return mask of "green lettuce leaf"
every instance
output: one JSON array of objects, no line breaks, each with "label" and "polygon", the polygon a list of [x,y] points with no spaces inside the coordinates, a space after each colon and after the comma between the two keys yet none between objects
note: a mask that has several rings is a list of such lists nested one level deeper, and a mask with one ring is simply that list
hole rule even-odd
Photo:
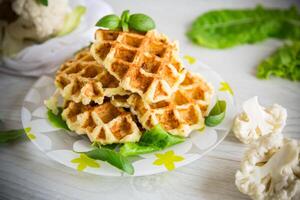
[{"label": "green lettuce leaf", "polygon": [[153,146],[145,146],[138,143],[134,143],[130,142],[129,143],[125,143],[120,149],[120,153],[125,156],[135,156],[137,155],[149,153],[161,150],[159,147]]},{"label": "green lettuce leaf", "polygon": [[119,146],[122,145],[117,143],[103,145],[98,142],[94,141],[92,144],[93,147],[100,148],[105,148],[109,149],[114,150]]},{"label": "green lettuce leaf", "polygon": [[38,0],[36,1],[44,6],[48,6],[48,0]]},{"label": "green lettuce leaf", "polygon": [[298,40],[300,39],[300,15],[296,7],[292,7],[289,9],[269,9],[258,6],[254,9],[248,9],[232,10],[226,9],[222,10],[210,11],[198,17],[193,23],[190,29],[187,33],[188,38],[198,45],[210,48],[226,48],[242,44],[259,42],[271,37],[274,38]]},{"label": "green lettuce leaf", "polygon": [[81,152],[87,155],[89,157],[93,159],[105,161],[109,163],[113,166],[127,173],[132,175],[134,173],[134,169],[132,164],[126,157],[119,153],[113,150],[106,148],[99,148],[86,152]]},{"label": "green lettuce leaf", "polygon": [[7,142],[15,140],[19,138],[25,134],[25,133],[24,129],[19,129],[17,130],[12,130],[4,131],[0,131],[0,144],[3,143],[7,143]]},{"label": "green lettuce leaf", "polygon": [[51,124],[51,125],[55,127],[60,128],[67,130],[70,130],[67,125],[65,121],[63,120],[61,115],[62,111],[62,108],[58,108],[58,112],[59,111],[57,115],[55,114],[49,109],[48,110],[47,114],[48,120]]},{"label": "green lettuce leaf", "polygon": [[148,153],[164,149],[164,148],[169,147],[182,142],[186,140],[182,137],[176,136],[174,136],[165,131],[160,125],[156,125],[156,126],[149,130],[144,133],[138,143],[125,143],[120,149],[120,153],[125,156],[131,156]]},{"label": "green lettuce leaf", "polygon": [[275,76],[294,81],[300,81],[300,42],[294,42],[293,44],[289,44],[285,45],[274,52],[271,56],[264,60],[258,65],[257,70],[257,77],[263,79],[267,79],[271,76]]},{"label": "green lettuce leaf", "polygon": [[205,117],[205,124],[210,127],[213,127],[218,125],[224,120],[226,111],[226,101],[224,100],[218,100],[212,109],[209,113],[207,117]]}]

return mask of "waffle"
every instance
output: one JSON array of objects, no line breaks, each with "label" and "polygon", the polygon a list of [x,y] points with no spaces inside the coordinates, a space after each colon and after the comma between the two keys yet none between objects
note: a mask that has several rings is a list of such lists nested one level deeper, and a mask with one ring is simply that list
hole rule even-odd
[{"label": "waffle", "polygon": [[74,58],[64,63],[58,71],[55,78],[55,84],[66,101],[73,101],[77,103],[81,102],[86,105],[93,101],[99,104],[102,104],[105,96],[109,97],[116,94],[123,95],[127,93],[126,91],[122,89],[119,85],[119,81],[107,72],[107,70],[95,61],[91,55],[88,48],[86,48],[77,53]]},{"label": "waffle", "polygon": [[[127,100],[133,114],[137,115],[139,121],[145,129],[151,129],[155,124],[160,124],[172,134],[187,137],[191,131],[199,129],[204,127],[204,116],[207,116],[208,108],[213,92],[212,87],[198,75],[192,74],[188,72],[185,77],[178,90],[173,94],[169,100],[161,101],[157,103],[148,103],[145,101],[137,94],[132,94]],[[114,100],[118,102],[118,99]]]},{"label": "waffle", "polygon": [[157,102],[168,99],[177,89],[179,85],[183,80],[186,72],[182,66],[177,55],[178,51],[177,43],[169,41],[166,36],[159,34],[155,31],[149,31],[144,35],[136,33],[104,30],[96,30],[96,41],[91,47],[91,53],[97,62],[102,65],[116,78],[120,81],[120,85],[126,90],[137,93],[147,102]]},{"label": "waffle", "polygon": [[111,99],[111,103],[115,106],[117,107],[130,108],[130,106],[128,102],[127,103],[127,99],[128,99],[130,95],[114,95],[116,96],[112,96]]},{"label": "waffle", "polygon": [[95,104],[93,105],[83,105],[82,103],[68,102],[65,108],[62,113],[62,117],[66,122],[69,128],[74,131],[78,134],[86,134],[92,142],[96,141],[102,144],[122,143],[127,142],[135,142],[139,141],[140,137],[140,131],[133,119],[132,113],[126,111],[122,108],[118,108],[113,105],[109,102],[105,102],[100,105]]}]

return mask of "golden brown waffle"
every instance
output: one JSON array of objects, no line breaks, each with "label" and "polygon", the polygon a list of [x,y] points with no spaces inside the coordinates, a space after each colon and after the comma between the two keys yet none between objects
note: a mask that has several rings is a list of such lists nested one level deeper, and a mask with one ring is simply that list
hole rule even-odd
[{"label": "golden brown waffle", "polygon": [[66,121],[69,128],[74,131],[78,134],[86,134],[92,142],[96,141],[102,144],[122,143],[127,142],[135,142],[139,141],[140,137],[140,131],[133,119],[132,113],[126,111],[122,108],[118,108],[113,105],[109,102],[106,102],[101,105],[84,105],[80,103],[68,102],[65,108],[62,113],[62,118]]},{"label": "golden brown waffle", "polygon": [[97,63],[91,55],[88,48],[86,48],[77,53],[74,58],[64,63],[58,71],[55,80],[55,84],[59,90],[64,99],[69,101],[70,100],[78,103],[81,102],[86,105],[92,101],[102,105],[105,96],[109,97],[116,94],[123,95],[127,93],[126,91],[119,86],[119,82],[116,78],[109,74],[105,68],[101,65]]},{"label": "golden brown waffle", "polygon": [[130,106],[128,102],[127,103],[127,99],[128,99],[130,95],[116,95],[112,97],[111,98],[111,102],[113,105],[117,107],[130,108]]},{"label": "golden brown waffle", "polygon": [[[207,110],[213,93],[212,87],[198,75],[193,74],[189,72],[186,75],[184,80],[179,87],[179,89],[173,94],[169,100],[161,101],[157,103],[152,103],[150,104],[143,100],[140,96],[136,94],[132,94],[127,100],[132,112],[138,117],[139,121],[144,128],[148,129],[152,128],[155,124],[160,124],[173,135],[188,136],[191,131],[205,127],[204,126],[204,118],[207,114]],[[119,101],[116,98],[115,101]]]},{"label": "golden brown waffle", "polygon": [[178,53],[177,43],[171,43],[165,36],[154,31],[149,31],[144,35],[136,33],[104,30],[96,30],[96,41],[91,47],[91,53],[97,62],[102,65],[116,78],[120,81],[120,85],[126,90],[137,93],[147,102],[156,102],[168,99],[177,89],[179,85],[183,80],[186,72],[179,60]]}]

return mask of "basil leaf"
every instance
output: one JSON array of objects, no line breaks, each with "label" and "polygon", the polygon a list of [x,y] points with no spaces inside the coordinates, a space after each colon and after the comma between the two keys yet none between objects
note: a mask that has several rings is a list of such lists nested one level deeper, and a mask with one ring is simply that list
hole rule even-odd
[{"label": "basil leaf", "polygon": [[187,33],[189,39],[198,45],[210,48],[228,48],[236,45],[259,42],[269,38],[274,38],[298,40],[300,39],[299,23],[300,23],[300,15],[295,6],[289,9],[269,9],[259,6],[254,9],[246,9],[232,10],[228,9],[211,11],[203,14],[196,19]]},{"label": "basil leaf", "polygon": [[106,28],[110,30],[115,30],[119,28],[120,20],[120,18],[116,15],[107,15],[105,16],[99,20],[96,24],[96,26]]},{"label": "basil leaf", "polygon": [[158,151],[182,142],[185,141],[185,138],[177,136],[172,135],[163,129],[160,125],[156,125],[151,129],[145,132],[138,143],[125,143],[120,149],[120,153],[124,155],[125,156],[131,156]]},{"label": "basil leaf", "polygon": [[209,114],[205,119],[205,124],[210,127],[212,127],[216,126],[222,122],[225,117],[226,107],[226,101],[224,100],[218,100],[212,109]]},{"label": "basil leaf", "polygon": [[134,170],[133,166],[129,160],[125,157],[119,153],[118,153],[113,150],[112,150],[105,148],[97,148],[99,149],[95,149],[88,152],[81,152],[87,155],[89,157],[93,159],[105,161],[109,163],[119,169],[131,175],[134,174]]},{"label": "basil leaf", "polygon": [[126,10],[122,12],[121,17],[121,21],[123,21],[127,23],[128,23],[130,15],[129,16],[130,11],[128,10]]},{"label": "basil leaf", "polygon": [[264,60],[258,65],[257,70],[257,77],[263,79],[267,79],[271,76],[275,76],[294,81],[300,81],[300,42],[295,42],[291,44],[287,44],[282,47],[278,49],[269,57]]},{"label": "basil leaf", "polygon": [[49,108],[47,114],[48,120],[51,124],[51,125],[55,127],[64,129],[69,131],[70,130],[67,125],[65,121],[63,120],[61,115],[62,111],[62,108],[58,108],[59,111],[57,115],[55,114],[54,114]]},{"label": "basil leaf", "polygon": [[12,130],[4,131],[0,131],[0,143],[5,143],[10,141],[15,140],[19,138],[25,134],[25,133],[24,129],[20,129],[16,130]]},{"label": "basil leaf", "polygon": [[135,14],[131,15],[128,22],[129,28],[140,32],[146,32],[155,28],[155,23],[152,18],[144,14]]},{"label": "basil leaf", "polygon": [[129,10],[125,10],[125,12],[124,10],[121,16],[121,26],[123,31],[129,31],[128,23],[130,15],[129,14]]},{"label": "basil leaf", "polygon": [[48,0],[37,0],[37,2],[45,6],[48,6]]},{"label": "basil leaf", "polygon": [[128,23],[123,22],[122,25],[122,30],[126,32],[130,31],[129,30],[129,28]]}]

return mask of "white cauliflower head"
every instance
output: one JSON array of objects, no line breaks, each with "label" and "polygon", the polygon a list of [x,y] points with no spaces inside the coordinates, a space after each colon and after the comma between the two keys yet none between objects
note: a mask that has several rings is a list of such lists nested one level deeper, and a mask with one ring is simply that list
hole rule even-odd
[{"label": "white cauliflower head", "polygon": [[57,34],[63,27],[66,16],[70,10],[68,4],[68,0],[48,0],[48,6],[44,6],[36,0],[14,0],[12,3],[12,9],[18,16],[16,20],[8,24],[5,28],[5,32],[1,47],[4,55],[12,55],[16,53],[25,47],[30,45],[34,42],[42,42]]},{"label": "white cauliflower head", "polygon": [[236,176],[235,184],[241,192],[248,195],[253,199],[257,200],[270,199],[283,200],[296,199],[300,199],[299,193],[300,189],[300,143],[295,140],[285,138],[280,134],[278,135],[267,135],[260,138],[245,154],[241,166],[241,170],[237,171]]},{"label": "white cauliflower head", "polygon": [[[64,23],[65,16],[69,10],[68,4],[68,0],[48,0],[48,6],[44,6],[39,3],[35,0],[15,0],[12,5],[12,7],[15,12],[19,17],[16,22],[12,23],[9,28],[14,37],[20,39],[32,39],[42,41],[57,33],[62,27]],[[15,31],[23,31],[20,33]]]},{"label": "white cauliflower head", "polygon": [[233,132],[238,139],[243,143],[248,144],[256,140],[264,135],[271,134],[277,134],[281,132],[286,123],[287,113],[286,109],[279,105],[275,104],[267,108],[262,107],[258,102],[257,96],[256,96],[248,100],[243,103],[243,108],[244,112],[243,112],[237,116],[234,122],[233,128]]}]

